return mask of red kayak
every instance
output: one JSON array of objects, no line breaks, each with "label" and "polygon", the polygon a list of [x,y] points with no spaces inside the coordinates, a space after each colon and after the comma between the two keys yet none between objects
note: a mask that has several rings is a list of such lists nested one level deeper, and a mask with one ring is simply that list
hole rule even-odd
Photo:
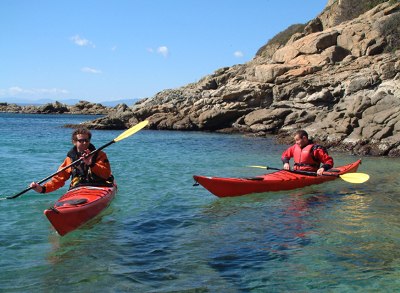
[{"label": "red kayak", "polygon": [[109,206],[117,191],[117,185],[107,187],[101,186],[81,186],[70,190],[65,194],[50,208],[45,210],[44,213],[58,233],[58,234],[62,236],[78,228],[96,216],[107,207]]},{"label": "red kayak", "polygon": [[254,193],[261,193],[265,192],[289,190],[300,188],[311,185],[318,184],[337,179],[339,175],[347,173],[356,172],[362,160],[357,160],[356,162],[329,170],[329,172],[325,172],[326,175],[334,175],[332,176],[313,176],[282,170],[275,172],[251,178],[232,178],[210,177],[193,175],[193,177],[196,182],[218,197],[231,197]]}]

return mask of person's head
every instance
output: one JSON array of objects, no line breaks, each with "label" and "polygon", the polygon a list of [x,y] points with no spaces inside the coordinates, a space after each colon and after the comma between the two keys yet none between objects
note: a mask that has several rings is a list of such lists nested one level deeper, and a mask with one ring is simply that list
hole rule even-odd
[{"label": "person's head", "polygon": [[308,133],[306,131],[302,130],[298,130],[297,132],[296,130],[294,137],[295,143],[301,147],[302,148],[307,145],[308,145],[309,141],[308,137]]},{"label": "person's head", "polygon": [[88,149],[90,143],[91,137],[92,136],[90,131],[86,128],[82,127],[75,129],[73,133],[72,134],[72,142],[77,148],[78,152],[81,152],[87,149]]}]

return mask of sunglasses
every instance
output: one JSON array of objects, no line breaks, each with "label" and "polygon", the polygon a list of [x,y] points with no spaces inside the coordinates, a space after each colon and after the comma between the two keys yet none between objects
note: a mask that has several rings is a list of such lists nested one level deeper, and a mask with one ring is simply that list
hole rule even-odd
[{"label": "sunglasses", "polygon": [[87,143],[91,140],[87,139],[78,139],[74,140],[80,143]]}]

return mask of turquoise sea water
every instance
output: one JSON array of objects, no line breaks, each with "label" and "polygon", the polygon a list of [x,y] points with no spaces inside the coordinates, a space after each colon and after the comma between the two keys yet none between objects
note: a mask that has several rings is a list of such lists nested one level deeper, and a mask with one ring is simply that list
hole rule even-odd
[{"label": "turquoise sea water", "polygon": [[[239,135],[228,135],[194,132],[177,132],[144,130],[105,149],[112,164],[112,168],[119,185],[119,192],[109,208],[99,217],[84,227],[63,237],[58,236],[42,212],[65,192],[66,188],[45,195],[29,192],[16,199],[0,201],[0,292],[321,292],[391,292],[400,290],[400,185],[399,181],[400,159],[364,158],[359,171],[371,174],[371,180],[358,186],[340,180],[293,191],[257,194],[233,198],[218,199],[200,186],[193,187],[192,174],[229,177],[253,176],[262,174],[263,170],[246,168],[247,165],[265,165],[281,167],[280,154],[287,146],[275,145],[273,138],[252,138]],[[85,116],[33,115],[0,114],[0,177],[1,197],[8,196],[25,189],[31,181],[37,181],[55,172],[70,147],[71,129],[61,128],[65,123],[79,123],[92,117]],[[92,142],[98,147],[117,137],[122,131],[93,131],[94,135]],[[359,158],[341,154],[333,154],[337,165],[349,163]]]}]

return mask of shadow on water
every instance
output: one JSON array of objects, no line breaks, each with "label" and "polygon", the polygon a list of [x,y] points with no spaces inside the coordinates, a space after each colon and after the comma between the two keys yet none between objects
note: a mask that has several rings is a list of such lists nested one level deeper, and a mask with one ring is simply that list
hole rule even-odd
[{"label": "shadow on water", "polygon": [[[113,240],[114,247],[119,247],[115,252],[112,269],[109,273],[116,279],[118,283],[114,288],[128,290],[137,290],[156,292],[159,290],[164,293],[166,288],[171,285],[171,292],[178,288],[189,290],[196,290],[196,292],[207,292],[206,287],[196,282],[197,277],[193,275],[193,270],[185,271],[184,267],[193,262],[193,260],[187,260],[185,245],[186,239],[186,231],[194,224],[190,211],[183,210],[178,206],[162,206],[162,204],[153,209],[146,211],[127,219],[123,220]],[[189,274],[190,278],[194,279],[188,282],[185,278],[185,274]]]}]

